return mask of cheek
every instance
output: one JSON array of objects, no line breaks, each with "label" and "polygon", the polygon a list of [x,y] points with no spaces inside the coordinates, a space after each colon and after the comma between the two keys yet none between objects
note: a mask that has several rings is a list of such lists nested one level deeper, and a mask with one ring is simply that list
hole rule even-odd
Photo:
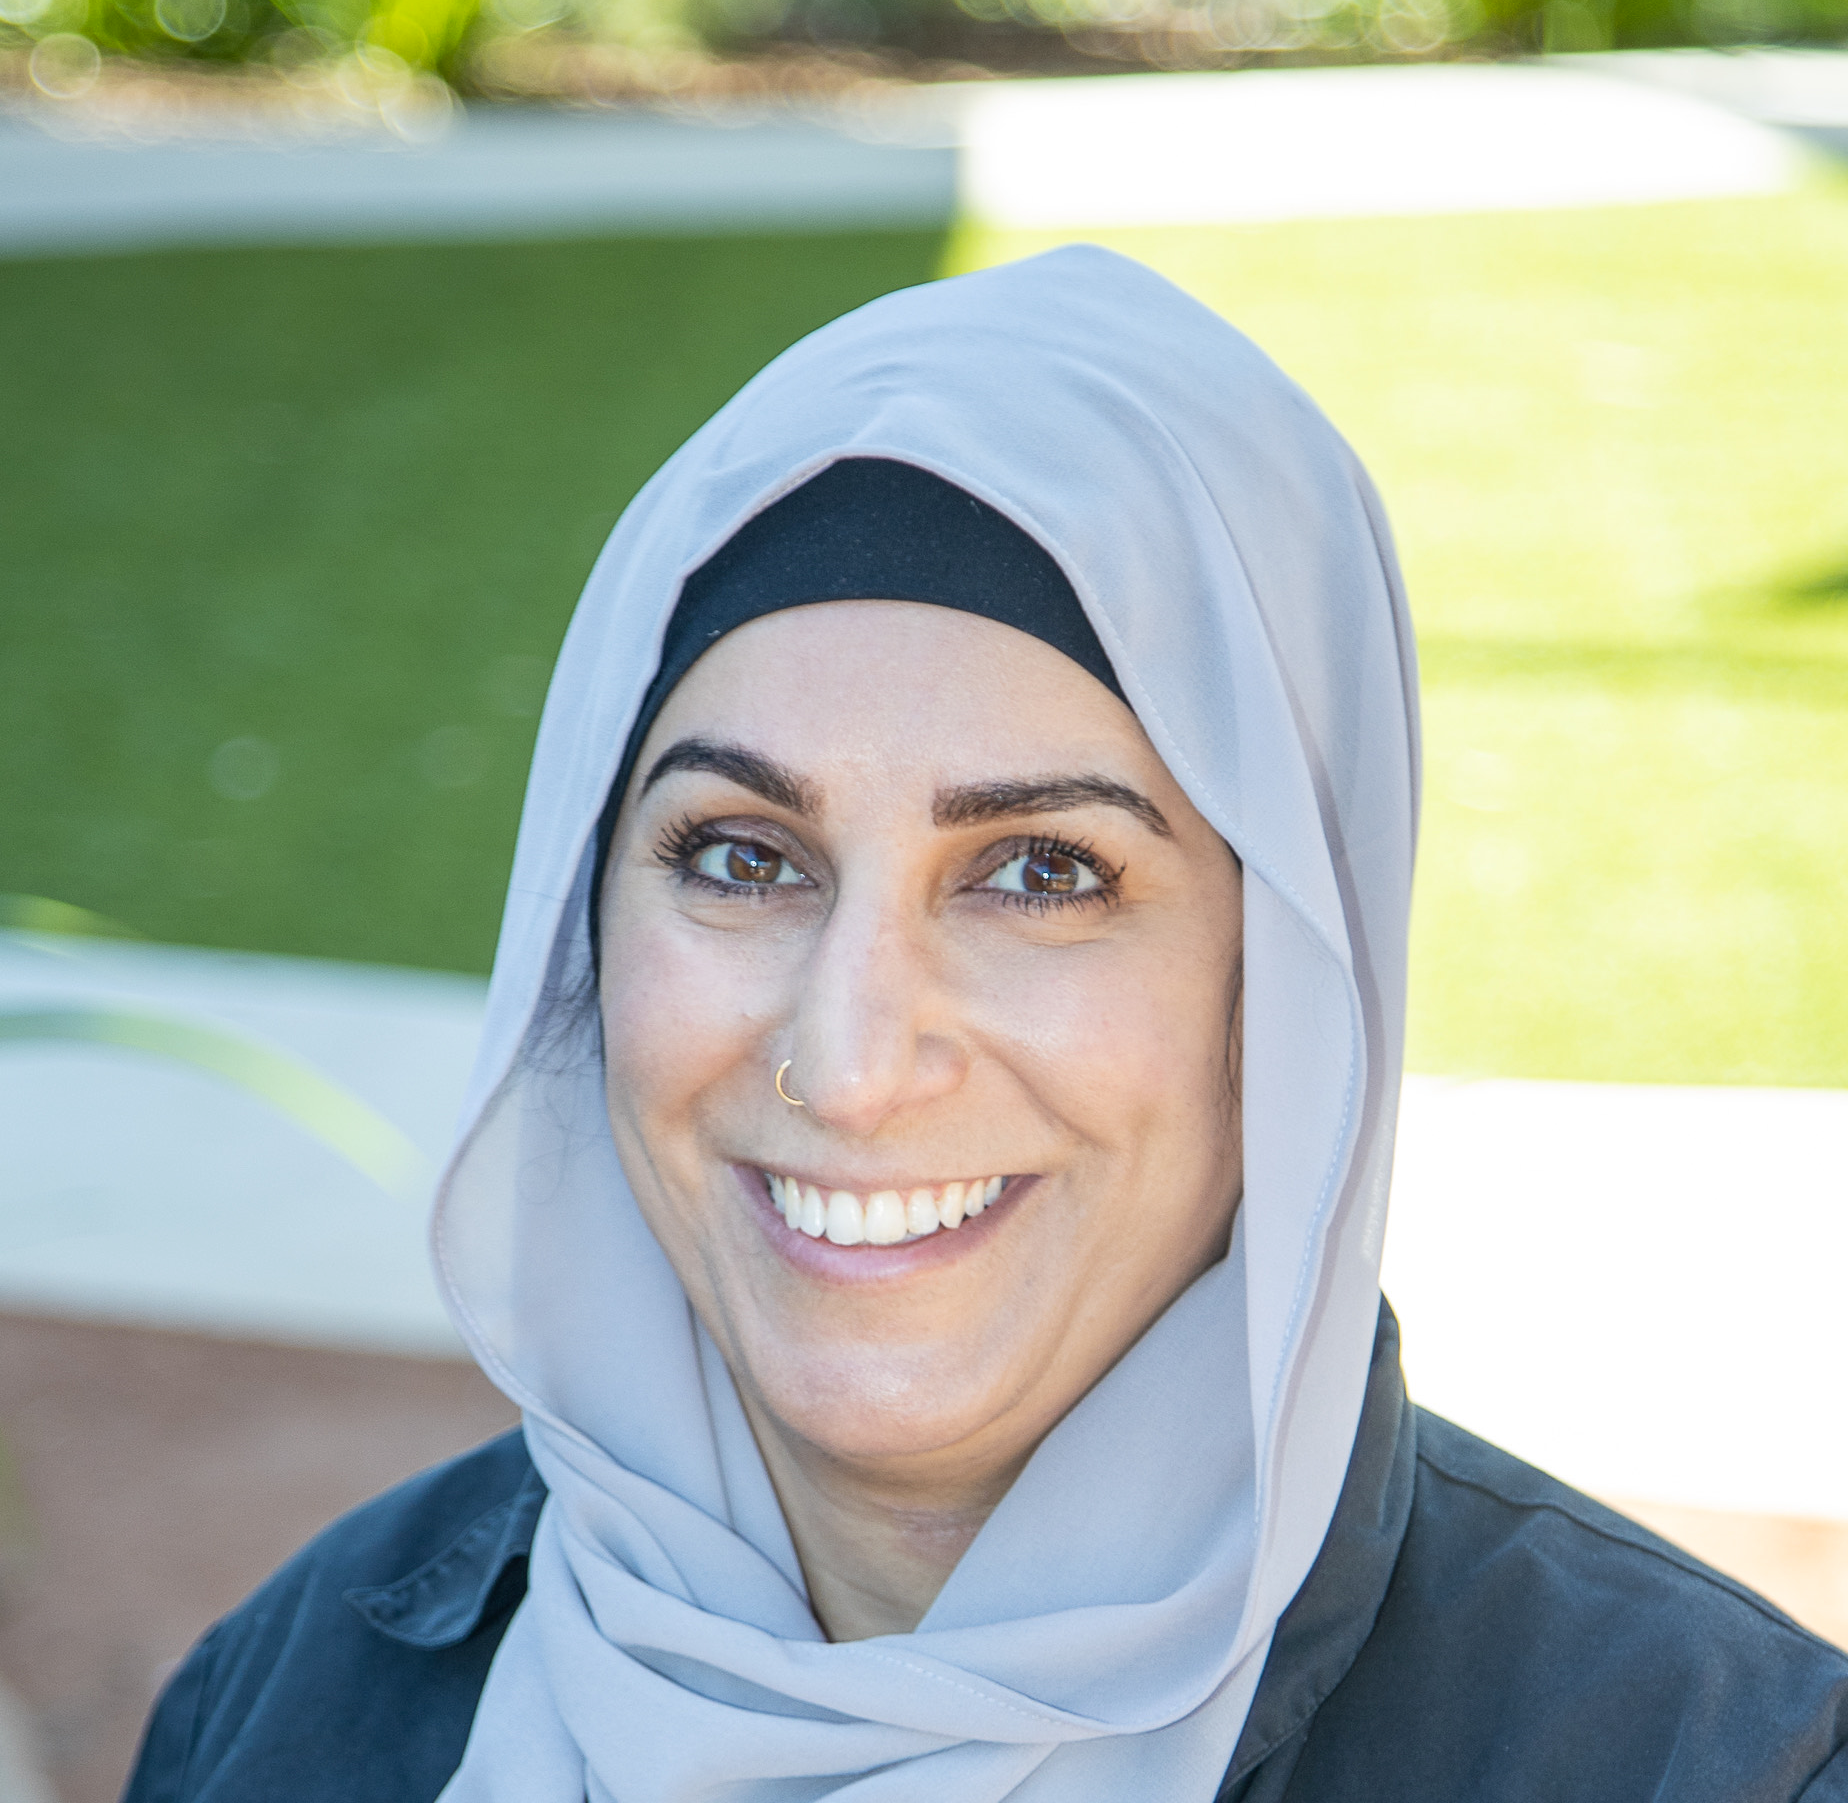
[{"label": "cheek", "polygon": [[1155,1124],[1198,1132],[1204,1113],[1219,1115],[1226,1085],[1232,953],[1202,937],[1174,941],[1154,934],[985,961],[970,976],[974,1010],[991,1045],[1008,1047],[1008,1060],[1031,1072],[1034,1088],[1089,1139],[1132,1133],[1144,1138]]},{"label": "cheek", "polygon": [[613,910],[606,944],[620,947],[619,957],[605,964],[600,987],[607,1067],[613,1097],[643,1118],[682,1109],[754,1050],[767,1025],[777,1018],[783,975],[756,950],[724,936],[700,931],[674,915],[636,910],[626,916]]}]

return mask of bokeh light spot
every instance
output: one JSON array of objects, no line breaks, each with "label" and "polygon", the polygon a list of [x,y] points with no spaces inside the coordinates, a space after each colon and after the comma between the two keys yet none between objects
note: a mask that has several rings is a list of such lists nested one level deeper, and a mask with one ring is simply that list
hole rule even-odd
[{"label": "bokeh light spot", "polygon": [[33,49],[27,66],[31,81],[43,94],[56,99],[73,99],[81,96],[94,86],[100,74],[101,58],[97,47],[88,39],[74,33],[62,32],[45,37]]},{"label": "bokeh light spot", "polygon": [[540,656],[514,654],[501,657],[488,667],[483,679],[484,695],[496,711],[513,718],[536,718],[541,711],[551,671],[551,661]]},{"label": "bokeh light spot", "polygon": [[487,768],[487,750],[481,734],[472,727],[453,725],[439,728],[428,734],[419,747],[418,760],[424,779],[431,787],[448,790],[468,787],[480,780]]},{"label": "bokeh light spot", "polygon": [[273,788],[280,772],[279,758],[275,748],[264,739],[253,736],[241,736],[226,741],[215,749],[208,761],[208,775],[212,788],[227,800],[252,801],[261,798]]},{"label": "bokeh light spot", "polygon": [[156,21],[167,35],[181,42],[196,43],[211,37],[226,21],[226,0],[156,0],[155,11]]}]

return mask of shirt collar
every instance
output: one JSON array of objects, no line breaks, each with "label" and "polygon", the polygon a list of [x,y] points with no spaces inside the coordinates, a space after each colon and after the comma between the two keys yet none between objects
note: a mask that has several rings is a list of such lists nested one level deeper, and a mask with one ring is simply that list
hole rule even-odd
[{"label": "shirt collar", "polygon": [[[1226,1782],[1233,1783],[1302,1725],[1345,1673],[1372,1629],[1410,1518],[1416,1438],[1415,1421],[1400,1372],[1398,1322],[1383,1298],[1363,1410],[1346,1480],[1319,1558],[1276,1629],[1263,1677]],[[479,1516],[439,1553],[393,1583],[345,1591],[344,1598],[374,1629],[406,1645],[431,1651],[459,1644],[524,1592],[524,1573],[510,1570],[527,1559],[547,1489],[530,1465],[514,1493]]]},{"label": "shirt collar", "polygon": [[404,1576],[388,1584],[345,1591],[344,1598],[375,1630],[404,1644],[428,1651],[458,1645],[487,1619],[518,1600],[524,1589],[523,1565],[530,1551],[540,1509],[548,1492],[530,1465],[517,1491],[475,1519],[442,1551]]}]

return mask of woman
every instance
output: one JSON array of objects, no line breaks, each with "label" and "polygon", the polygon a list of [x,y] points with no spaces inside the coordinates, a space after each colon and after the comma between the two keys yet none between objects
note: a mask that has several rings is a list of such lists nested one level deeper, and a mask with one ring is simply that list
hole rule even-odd
[{"label": "woman", "polygon": [[1848,1798],[1848,1662],[1740,1588],[1553,1481],[1407,1405],[1377,1280],[1398,1082],[1418,753],[1412,642],[1384,523],[1363,473],[1311,404],[1238,334],[1136,264],[1080,248],[887,298],[818,333],[769,368],[668,463],[619,523],[566,639],[539,740],[467,1127],[437,1204],[435,1254],[458,1324],[526,1427],[338,1523],[202,1644],[158,1706],[132,1798],[563,1803],[933,1799],[1367,1800]]}]

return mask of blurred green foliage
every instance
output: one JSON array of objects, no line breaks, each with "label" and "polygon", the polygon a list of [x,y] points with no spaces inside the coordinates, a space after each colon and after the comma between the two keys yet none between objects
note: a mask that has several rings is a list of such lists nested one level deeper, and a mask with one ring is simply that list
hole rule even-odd
[{"label": "blurred green foliage", "polygon": [[0,891],[90,908],[154,939],[476,971],[490,964],[533,733],[552,657],[589,566],[622,505],[663,458],[763,363],[807,330],[879,293],[930,277],[941,259],[941,235],[923,231],[476,247],[196,252],[7,263],[0,286],[0,333],[11,348],[0,467],[0,772]]},{"label": "blurred green foliage", "polygon": [[[1395,524],[1419,632],[1426,724],[1425,808],[1414,922],[1409,1059],[1421,1071],[1613,1080],[1848,1085],[1848,431],[1848,184],[1839,179],[1781,198],[1565,211],[1104,232],[1101,240],[1158,266],[1248,332],[1323,404],[1378,480]],[[960,240],[958,267],[1008,259],[1053,242],[1049,235],[982,230]]]},{"label": "blurred green foliage", "polygon": [[1848,36],[1848,5],[1842,0],[1538,0],[1464,0],[1482,6],[1482,35],[1509,47],[1553,53],[1577,53],[1619,49],[1704,45],[1724,47],[1779,43],[1829,43]]},{"label": "blurred green foliage", "polygon": [[0,0],[0,36],[30,41],[72,34],[86,38],[104,52],[142,58],[169,58],[221,63],[262,61],[290,67],[370,49],[409,67],[457,72],[465,45],[477,27],[481,0]]},{"label": "blurred green foliage", "polygon": [[646,54],[694,50],[722,56],[795,49],[870,52],[1007,69],[1085,66],[1218,66],[1246,62],[1583,52],[1636,47],[1836,42],[1848,36],[1848,0],[0,0],[0,47],[75,34],[109,53],[224,63],[332,64],[345,57],[389,59],[392,68],[436,71],[462,89],[481,85],[482,52],[538,34],[565,44],[613,46]]}]

